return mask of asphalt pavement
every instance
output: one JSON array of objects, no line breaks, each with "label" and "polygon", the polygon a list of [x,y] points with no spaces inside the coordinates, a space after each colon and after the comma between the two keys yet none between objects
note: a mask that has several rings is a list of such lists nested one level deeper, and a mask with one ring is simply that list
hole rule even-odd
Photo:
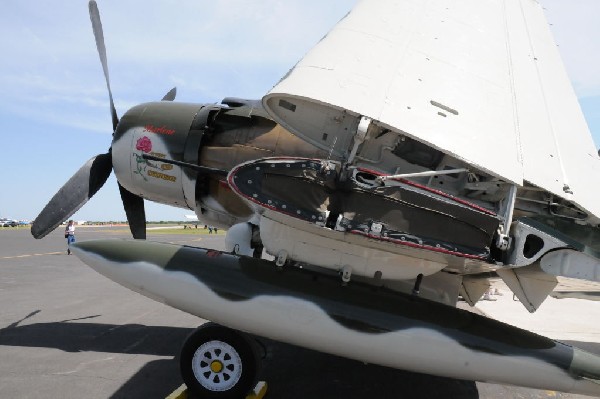
[{"label": "asphalt pavement", "polygon": [[[205,321],[134,293],[101,276],[83,264],[77,257],[66,255],[66,244],[60,228],[42,240],[34,240],[26,228],[12,229],[2,228],[0,234],[0,398],[164,398],[182,384],[177,363],[178,350],[188,334]],[[270,385],[266,398],[465,398],[524,398],[552,398],[579,399],[583,396],[436,377],[369,365],[289,345],[265,341],[267,348],[262,377]],[[149,240],[223,249],[223,235],[184,235],[155,232],[149,235]],[[104,238],[130,238],[126,227],[79,227],[77,231],[77,240]],[[581,340],[576,332],[568,336],[570,343],[600,354],[600,344],[594,339],[600,328],[578,327],[587,333]],[[484,305],[490,315],[505,307],[508,300],[506,295],[502,300]],[[584,313],[590,318],[600,319],[600,311],[598,307]],[[590,302],[571,298],[580,309]],[[563,326],[573,333],[570,323]],[[550,314],[556,319],[562,314]]]}]

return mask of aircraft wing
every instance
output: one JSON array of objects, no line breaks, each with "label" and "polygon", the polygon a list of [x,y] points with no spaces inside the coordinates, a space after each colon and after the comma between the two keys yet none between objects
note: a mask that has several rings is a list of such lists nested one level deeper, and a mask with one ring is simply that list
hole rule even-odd
[{"label": "aircraft wing", "polygon": [[368,117],[382,126],[420,141],[504,180],[521,186],[527,182],[574,203],[590,214],[600,216],[600,205],[595,194],[600,182],[600,160],[545,18],[541,4],[532,0],[486,1],[470,0],[458,2],[436,0],[427,2],[382,0],[361,2],[322,39],[263,99],[264,106],[275,120],[302,138],[337,155],[343,155],[355,132],[349,128],[361,117]]}]

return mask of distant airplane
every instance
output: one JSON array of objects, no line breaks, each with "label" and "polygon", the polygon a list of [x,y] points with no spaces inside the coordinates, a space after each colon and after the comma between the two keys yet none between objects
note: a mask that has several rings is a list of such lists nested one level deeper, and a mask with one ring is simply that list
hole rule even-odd
[{"label": "distant airplane", "polygon": [[[176,103],[174,88],[159,101],[134,106],[119,119],[112,100],[103,35],[96,3],[90,0],[90,14],[108,89],[114,134],[111,149],[89,160],[55,195],[33,223],[32,234],[41,239],[88,201],[114,170],[134,240],[100,240],[77,243],[72,250],[95,270],[133,290],[210,321],[189,338],[182,348],[181,369],[184,382],[195,394],[213,397],[244,397],[260,373],[255,343],[246,332],[374,364],[437,375],[593,395],[600,395],[600,356],[455,308],[459,295],[473,306],[489,288],[489,277],[500,276],[526,308],[533,313],[556,286],[558,275],[600,282],[599,197],[600,160],[552,38],[540,3],[529,0],[362,1],[342,20],[261,100],[225,98],[220,105]],[[144,199],[193,210],[199,219],[228,229],[227,252],[146,241]],[[263,250],[274,257],[273,261],[260,259]]]}]

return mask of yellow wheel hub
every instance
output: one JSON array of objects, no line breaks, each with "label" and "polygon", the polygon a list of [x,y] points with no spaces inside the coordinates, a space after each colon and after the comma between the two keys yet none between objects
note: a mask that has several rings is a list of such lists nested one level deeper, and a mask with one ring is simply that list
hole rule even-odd
[{"label": "yellow wheel hub", "polygon": [[210,367],[211,371],[215,373],[220,373],[223,369],[223,364],[219,361],[213,361],[212,363],[211,361]]}]

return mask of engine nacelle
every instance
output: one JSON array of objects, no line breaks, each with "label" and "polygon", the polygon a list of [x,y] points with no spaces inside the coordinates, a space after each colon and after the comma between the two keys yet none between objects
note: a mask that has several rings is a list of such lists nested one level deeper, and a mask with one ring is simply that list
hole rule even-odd
[{"label": "engine nacelle", "polygon": [[164,162],[144,159],[144,154],[159,158],[184,162],[199,165],[199,154],[208,119],[212,113],[218,112],[221,107],[217,105],[210,105],[164,102],[153,102],[138,105],[130,109],[121,119],[115,134],[112,145],[113,159],[113,167],[118,180],[129,191],[146,199],[165,204],[195,210],[198,172],[191,169]]},{"label": "engine nacelle", "polygon": [[[278,125],[266,114],[259,101],[225,98],[222,105],[178,103],[165,101],[142,104],[132,108],[121,118],[114,137],[112,147],[113,168],[120,184],[132,193],[151,201],[194,210],[200,220],[225,228],[235,224],[248,221],[255,212],[229,187],[224,175],[233,167],[248,160],[290,154],[308,157],[325,158],[327,153],[300,139]],[[200,166],[206,169],[199,172],[194,166]],[[177,162],[184,163],[189,166],[178,166]]]}]

